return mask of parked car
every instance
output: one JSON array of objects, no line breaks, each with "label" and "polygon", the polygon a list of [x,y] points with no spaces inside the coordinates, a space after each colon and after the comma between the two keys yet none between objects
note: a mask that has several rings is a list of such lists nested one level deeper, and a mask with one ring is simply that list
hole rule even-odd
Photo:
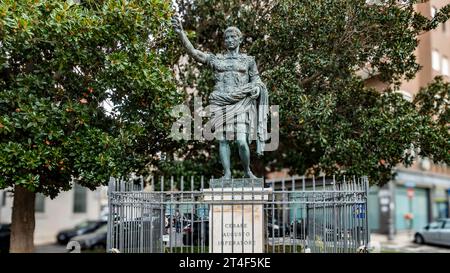
[{"label": "parked car", "polygon": [[155,253],[161,251],[159,242],[162,232],[160,218],[155,217],[151,218],[146,217],[140,218],[141,217],[131,220],[123,221],[116,223],[112,226],[113,234],[118,234],[112,241],[112,248],[122,249],[121,251],[133,253],[136,252],[141,251],[141,247],[146,249],[143,251]]},{"label": "parked car", "polygon": [[420,244],[434,244],[441,245],[450,246],[450,217],[445,219],[440,219],[427,225],[422,229],[416,232],[414,238],[415,243]]},{"label": "parked car", "polygon": [[165,217],[165,227],[164,234],[169,234],[169,229],[171,228],[176,230],[176,232],[180,232],[183,230],[180,230],[192,221],[201,221],[200,217],[196,214],[186,213],[182,213],[184,214],[174,215],[166,214]]},{"label": "parked car", "polygon": [[267,229],[268,237],[280,237],[289,236],[291,228],[288,222],[282,222],[282,219],[268,217],[267,224]]},{"label": "parked car", "polygon": [[82,235],[76,236],[71,239],[72,241],[76,241],[80,244],[81,250],[104,249],[106,250],[107,233],[108,225],[104,225],[99,228],[93,232]]},{"label": "parked car", "polygon": [[11,235],[10,226],[12,225],[8,224],[0,224],[0,253],[7,253],[9,252],[10,244],[10,233]]},{"label": "parked car", "polygon": [[68,243],[73,237],[93,232],[107,223],[106,221],[90,220],[89,221],[85,221],[79,224],[73,228],[61,231],[57,234],[57,242],[60,244],[64,245]]},{"label": "parked car", "polygon": [[153,226],[156,231],[157,228],[159,232],[160,228],[160,227],[158,223],[158,219],[156,218],[155,218],[151,220],[148,218],[141,218],[139,217],[133,220],[124,221],[115,223],[113,227],[117,232],[122,232],[125,234],[131,234],[140,233],[142,229],[145,233],[151,230],[152,226],[152,220],[153,222]]},{"label": "parked car", "polygon": [[290,232],[293,237],[294,235],[296,239],[305,239],[307,234],[308,234],[306,224],[304,219],[298,219],[296,220],[291,222],[290,228]]},{"label": "parked car", "polygon": [[[189,222],[183,229],[183,244],[186,245],[202,245],[208,246],[209,244],[209,221],[207,220],[195,220],[197,221]],[[203,237],[203,242],[202,240]]]}]

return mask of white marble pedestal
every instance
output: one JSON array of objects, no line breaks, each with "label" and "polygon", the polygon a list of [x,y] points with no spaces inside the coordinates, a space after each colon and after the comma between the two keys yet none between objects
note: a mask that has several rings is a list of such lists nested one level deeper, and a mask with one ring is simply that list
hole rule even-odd
[{"label": "white marble pedestal", "polygon": [[264,202],[268,200],[268,197],[271,192],[271,188],[262,188],[262,181],[250,179],[251,183],[240,178],[237,183],[223,183],[223,188],[216,183],[213,188],[204,190],[204,200],[210,205],[209,216],[209,253],[264,253]]}]

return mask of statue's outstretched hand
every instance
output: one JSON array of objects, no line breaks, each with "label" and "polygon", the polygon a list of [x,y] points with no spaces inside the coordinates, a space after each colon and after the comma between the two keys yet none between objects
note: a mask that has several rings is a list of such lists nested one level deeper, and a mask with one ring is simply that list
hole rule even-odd
[{"label": "statue's outstretched hand", "polygon": [[171,21],[172,25],[174,28],[175,32],[179,34],[183,32],[183,30],[181,22],[179,18],[177,17],[173,17]]}]

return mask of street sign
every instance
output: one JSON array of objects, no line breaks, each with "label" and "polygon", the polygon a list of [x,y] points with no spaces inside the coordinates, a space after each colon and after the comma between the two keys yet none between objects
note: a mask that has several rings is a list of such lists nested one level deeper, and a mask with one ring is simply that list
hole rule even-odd
[{"label": "street sign", "polygon": [[364,204],[358,204],[353,207],[353,212],[354,218],[361,219],[365,218],[366,213],[365,206]]}]

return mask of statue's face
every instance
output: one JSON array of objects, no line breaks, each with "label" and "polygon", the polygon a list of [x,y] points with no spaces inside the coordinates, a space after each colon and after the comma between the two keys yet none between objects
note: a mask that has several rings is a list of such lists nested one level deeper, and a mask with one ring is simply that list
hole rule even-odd
[{"label": "statue's face", "polygon": [[240,44],[240,38],[238,34],[236,32],[232,31],[229,31],[225,33],[225,45],[229,50],[237,48]]}]

